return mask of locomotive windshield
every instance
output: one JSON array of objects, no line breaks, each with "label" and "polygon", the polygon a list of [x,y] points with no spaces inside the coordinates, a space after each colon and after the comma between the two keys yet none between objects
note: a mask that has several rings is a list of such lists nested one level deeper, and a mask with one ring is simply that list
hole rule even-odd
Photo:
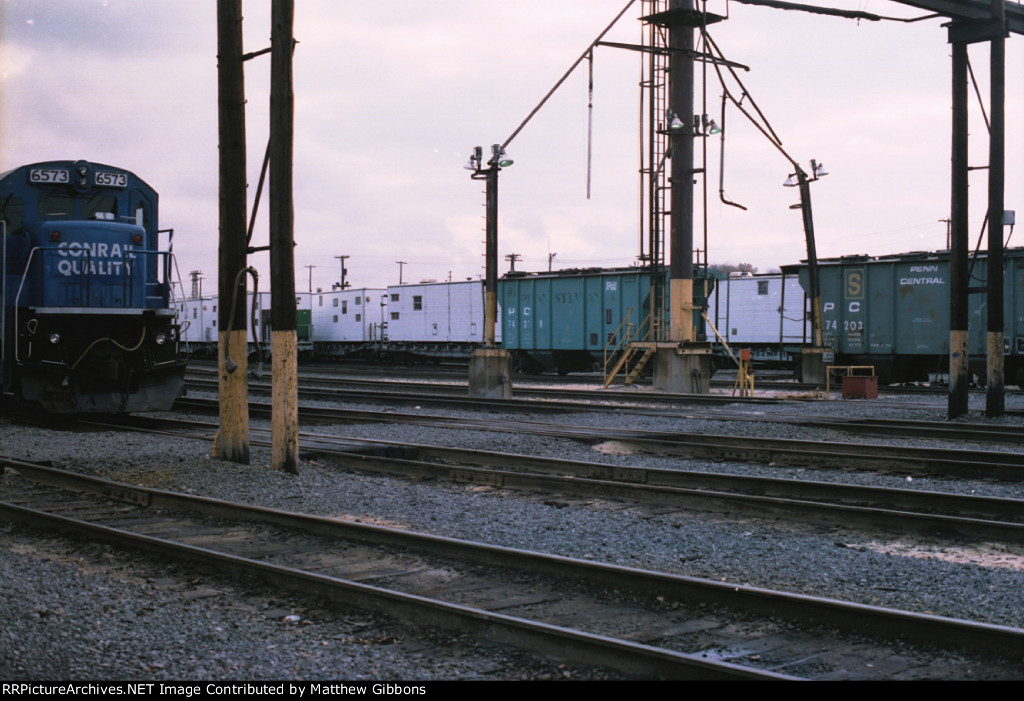
[{"label": "locomotive windshield", "polygon": [[109,194],[98,194],[80,203],[81,211],[77,214],[75,209],[78,199],[62,193],[40,193],[38,198],[37,209],[39,215],[45,217],[69,217],[79,219],[97,219],[112,220],[116,218],[118,207],[117,198]]},{"label": "locomotive windshield", "polygon": [[116,197],[106,194],[101,194],[93,197],[83,203],[82,208],[82,218],[87,219],[106,219],[110,220],[115,219],[117,212],[117,201]]},{"label": "locomotive windshield", "polygon": [[37,203],[37,211],[40,216],[58,216],[69,217],[74,214],[75,198],[61,193],[50,193],[40,192]]},{"label": "locomotive windshield", "polygon": [[6,230],[8,234],[15,235],[22,233],[24,218],[24,201],[20,198],[11,196],[5,199],[3,203],[3,207],[0,211],[0,218],[6,225]]}]

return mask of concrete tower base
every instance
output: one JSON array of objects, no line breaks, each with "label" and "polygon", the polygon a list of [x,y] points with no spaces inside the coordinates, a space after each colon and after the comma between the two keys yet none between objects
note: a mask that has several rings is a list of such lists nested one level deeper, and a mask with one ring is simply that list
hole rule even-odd
[{"label": "concrete tower base", "polygon": [[831,362],[832,354],[831,349],[823,348],[809,348],[804,350],[802,354],[801,381],[805,383],[818,384],[824,386],[826,383],[826,377],[827,371],[826,366],[827,362]]},{"label": "concrete tower base", "polygon": [[710,343],[691,343],[683,345],[669,343],[659,344],[654,358],[653,377],[653,385],[656,390],[665,392],[689,394],[708,394],[710,390],[710,380],[713,373],[713,368]]},{"label": "concrete tower base", "polygon": [[484,348],[477,348],[470,359],[469,370],[469,396],[499,399],[512,398],[512,364],[511,357],[506,349]]}]

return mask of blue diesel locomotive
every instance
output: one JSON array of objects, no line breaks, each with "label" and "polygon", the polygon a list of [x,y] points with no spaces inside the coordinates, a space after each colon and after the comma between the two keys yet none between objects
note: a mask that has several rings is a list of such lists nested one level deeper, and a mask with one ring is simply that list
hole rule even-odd
[{"label": "blue diesel locomotive", "polygon": [[158,250],[158,194],[136,175],[123,169],[85,161],[50,161],[23,166],[0,174],[0,322],[0,385],[4,398],[57,413],[111,413],[166,410],[183,391],[185,366],[178,353],[179,329],[170,299],[171,253]]}]

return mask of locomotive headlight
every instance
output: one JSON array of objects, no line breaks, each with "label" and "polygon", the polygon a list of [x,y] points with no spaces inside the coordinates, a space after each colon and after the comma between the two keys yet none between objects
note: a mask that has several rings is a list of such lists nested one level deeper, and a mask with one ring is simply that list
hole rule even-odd
[{"label": "locomotive headlight", "polygon": [[158,345],[164,345],[167,341],[167,335],[162,332],[155,335],[154,342]]},{"label": "locomotive headlight", "polygon": [[50,334],[49,339],[50,343],[56,345],[61,341],[61,336],[58,332],[54,332]]}]

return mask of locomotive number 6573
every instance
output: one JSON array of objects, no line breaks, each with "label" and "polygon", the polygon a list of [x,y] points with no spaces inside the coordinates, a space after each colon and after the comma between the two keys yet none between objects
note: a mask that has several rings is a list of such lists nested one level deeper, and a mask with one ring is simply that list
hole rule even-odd
[{"label": "locomotive number 6573", "polygon": [[21,166],[0,175],[0,388],[4,397],[57,413],[124,412],[168,409],[183,390],[185,367],[177,352],[179,328],[170,298],[171,253],[159,250],[158,195],[147,183],[125,169],[84,161],[52,161]]}]

